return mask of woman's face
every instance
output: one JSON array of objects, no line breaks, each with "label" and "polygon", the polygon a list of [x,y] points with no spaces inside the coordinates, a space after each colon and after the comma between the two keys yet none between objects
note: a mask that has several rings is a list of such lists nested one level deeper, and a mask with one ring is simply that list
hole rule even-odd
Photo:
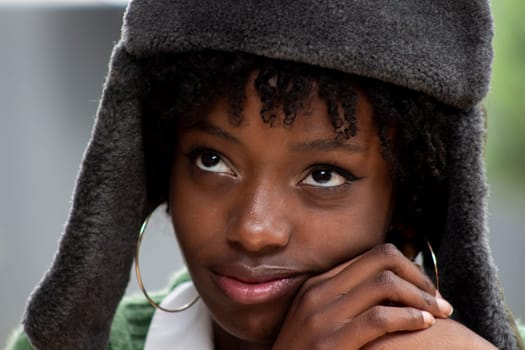
[{"label": "woman's face", "polygon": [[372,106],[362,94],[358,95],[357,116],[358,135],[350,139],[338,138],[329,120],[324,102],[317,96],[311,98],[308,116],[299,113],[292,126],[268,125],[260,117],[261,102],[252,84],[248,84],[241,126],[230,123],[228,104],[218,101],[200,122],[179,132],[171,178],[170,205],[173,224],[192,279],[201,297],[209,308],[215,323],[216,332],[250,343],[271,343],[278,332],[296,293],[307,279],[351,259],[384,241],[392,210],[392,184],[387,164],[381,155],[380,141],[372,120]]}]

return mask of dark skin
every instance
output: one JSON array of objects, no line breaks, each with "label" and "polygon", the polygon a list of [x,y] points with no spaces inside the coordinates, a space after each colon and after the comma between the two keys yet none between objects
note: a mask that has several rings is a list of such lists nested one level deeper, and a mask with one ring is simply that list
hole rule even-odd
[{"label": "dark skin", "polygon": [[218,100],[199,123],[179,131],[171,178],[170,203],[173,224],[193,282],[212,315],[216,349],[382,349],[386,343],[389,349],[415,349],[430,343],[436,349],[494,348],[470,330],[447,318],[452,311],[451,305],[436,295],[436,290],[428,278],[393,246],[384,243],[392,219],[394,190],[387,163],[381,155],[381,144],[372,120],[372,108],[364,95],[359,94],[357,109],[358,135],[349,139],[339,139],[327,117],[325,104],[315,95],[310,98],[308,116],[299,114],[292,127],[265,124],[260,117],[261,102],[250,82],[247,87],[241,126],[230,123],[228,104]]}]

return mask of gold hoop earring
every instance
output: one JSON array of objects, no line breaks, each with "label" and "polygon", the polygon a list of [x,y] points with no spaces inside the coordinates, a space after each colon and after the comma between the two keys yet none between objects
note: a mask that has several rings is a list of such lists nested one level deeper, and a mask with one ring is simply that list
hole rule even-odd
[{"label": "gold hoop earring", "polygon": [[167,309],[163,307],[158,304],[150,297],[145,288],[142,279],[140,270],[139,257],[139,253],[142,240],[144,233],[151,215],[150,213],[146,218],[141,226],[138,239],[136,244],[135,257],[135,271],[137,280],[139,287],[150,305],[157,309],[165,312],[174,313],[184,311],[188,309],[198,301],[200,295],[198,295],[193,299],[189,302],[178,308],[174,309]]},{"label": "gold hoop earring", "polygon": [[408,228],[401,226],[396,228],[391,224],[389,231],[389,241],[397,246],[406,257],[413,261],[415,260],[419,253],[423,254],[422,250],[423,242],[425,242],[434,267],[435,282],[437,290],[439,291],[439,273],[436,255],[428,239],[424,237],[418,237],[413,229]]},{"label": "gold hoop earring", "polygon": [[428,239],[425,239],[426,244],[429,250],[430,254],[434,267],[435,280],[436,284],[436,288],[439,292],[439,274],[437,262],[437,259],[433,249]]}]

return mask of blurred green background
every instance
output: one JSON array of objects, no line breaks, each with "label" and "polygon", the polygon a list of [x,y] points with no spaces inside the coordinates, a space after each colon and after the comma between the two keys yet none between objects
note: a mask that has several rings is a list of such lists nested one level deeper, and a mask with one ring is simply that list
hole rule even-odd
[{"label": "blurred green background", "polygon": [[525,275],[522,267],[525,263],[523,251],[525,247],[525,0],[493,0],[492,5],[495,24],[495,37],[494,41],[495,55],[491,85],[491,90],[485,102],[488,114],[488,132],[486,150],[486,160],[490,192],[488,206],[489,238],[495,261],[499,269],[499,275],[505,294],[506,300],[514,314],[524,323],[525,319]]},{"label": "blurred green background", "polygon": [[494,188],[513,200],[524,201],[525,193],[525,0],[504,0],[502,1],[493,1],[492,5],[495,19],[495,59],[493,68],[492,89],[486,101],[488,113],[488,136],[486,154],[489,179]]}]

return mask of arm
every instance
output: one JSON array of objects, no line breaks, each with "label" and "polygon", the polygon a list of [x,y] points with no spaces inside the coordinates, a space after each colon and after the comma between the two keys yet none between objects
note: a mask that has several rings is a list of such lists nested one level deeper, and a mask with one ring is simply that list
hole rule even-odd
[{"label": "arm", "polygon": [[497,350],[496,347],[463,325],[451,319],[436,319],[436,323],[431,327],[422,331],[410,332],[402,332],[386,335],[368,344],[361,350],[380,350],[384,349],[397,350],[419,349],[434,350],[438,350],[445,349],[450,350],[454,349]]}]

